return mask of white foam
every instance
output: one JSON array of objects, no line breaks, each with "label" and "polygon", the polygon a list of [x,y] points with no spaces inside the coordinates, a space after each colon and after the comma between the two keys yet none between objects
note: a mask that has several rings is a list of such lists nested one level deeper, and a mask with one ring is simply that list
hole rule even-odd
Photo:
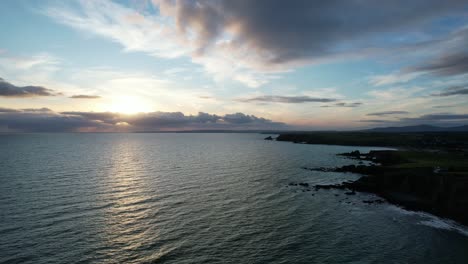
[{"label": "white foam", "polygon": [[418,224],[424,225],[435,228],[440,229],[454,231],[458,232],[466,236],[468,236],[468,228],[454,221],[433,216],[432,215],[432,219],[421,221]]},{"label": "white foam", "polygon": [[416,223],[419,225],[423,225],[434,228],[439,229],[457,232],[466,236],[468,236],[468,227],[460,224],[455,221],[438,217],[434,215],[425,212],[417,211],[410,211],[394,205],[389,205],[389,209],[397,212],[404,215],[412,215],[425,219]]}]

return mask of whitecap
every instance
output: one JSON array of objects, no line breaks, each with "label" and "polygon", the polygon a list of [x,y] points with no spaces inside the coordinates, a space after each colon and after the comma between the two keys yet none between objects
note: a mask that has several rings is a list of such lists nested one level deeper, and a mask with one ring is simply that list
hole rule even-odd
[{"label": "whitecap", "polygon": [[389,205],[388,209],[392,210],[404,215],[409,215],[416,216],[424,219],[416,223],[419,225],[422,225],[434,228],[439,229],[458,232],[463,235],[468,236],[468,227],[458,223],[456,221],[439,217],[426,212],[416,211],[410,211],[395,205]]}]

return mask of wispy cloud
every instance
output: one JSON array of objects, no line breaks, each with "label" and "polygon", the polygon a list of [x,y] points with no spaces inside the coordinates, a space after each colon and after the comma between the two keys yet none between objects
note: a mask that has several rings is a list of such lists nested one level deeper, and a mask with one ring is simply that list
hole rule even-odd
[{"label": "wispy cloud", "polygon": [[406,111],[384,111],[382,112],[377,112],[369,113],[366,115],[371,116],[380,116],[397,115],[405,115],[410,113]]},{"label": "wispy cloud", "polygon": [[468,123],[468,114],[458,113],[431,113],[433,114],[428,114],[412,117],[403,117],[391,120],[385,119],[366,119],[358,120],[358,122],[372,123],[376,123],[395,126],[414,125],[428,124],[445,126],[446,125],[464,125]]},{"label": "wispy cloud", "polygon": [[336,103],[335,106],[340,107],[349,107],[353,108],[354,107],[358,107],[364,104],[360,102],[355,102],[351,103],[339,102],[341,103]]},{"label": "wispy cloud", "polygon": [[418,122],[425,121],[423,122],[432,121],[464,121],[468,121],[468,114],[445,113],[444,113],[434,113],[436,114],[431,114],[423,115],[418,117],[410,118],[411,117],[405,118],[401,118],[400,121],[407,121]]},{"label": "wispy cloud", "polygon": [[236,101],[249,103],[250,102],[276,103],[289,103],[293,104],[304,103],[311,103],[309,102],[318,103],[324,103],[337,101],[337,99],[331,98],[319,98],[307,96],[274,96],[265,95],[261,96],[257,96],[248,98],[242,98],[236,99]]},{"label": "wispy cloud", "polygon": [[68,98],[75,99],[100,99],[101,97],[102,96],[94,95],[73,95]]},{"label": "wispy cloud", "polygon": [[189,49],[184,48],[166,26],[166,22],[162,17],[144,15],[132,9],[108,0],[101,0],[97,1],[77,1],[78,6],[65,3],[55,6],[50,6],[44,10],[45,14],[68,26],[90,33],[109,38],[114,41],[122,45],[126,51],[142,51],[158,57],[174,58],[189,53]]},{"label": "wispy cloud", "polygon": [[361,119],[363,120],[358,120],[358,122],[369,123],[388,123],[392,122],[390,120],[378,119]]},{"label": "wispy cloud", "polygon": [[2,54],[2,57],[0,57],[0,66],[4,67],[13,68],[20,70],[29,70],[38,67],[43,67],[51,68],[55,69],[60,62],[58,58],[47,53],[40,53],[29,57],[11,56],[7,56],[7,54]]},{"label": "wispy cloud", "polygon": [[466,86],[454,86],[445,89],[438,93],[433,93],[432,96],[436,96],[443,97],[457,95],[468,95],[468,87]]},{"label": "wispy cloud", "polygon": [[[201,65],[207,73],[213,76],[215,80],[233,79],[251,87],[259,87],[278,77],[278,73],[289,71],[299,66],[333,60],[356,57],[356,54],[367,54],[392,48],[391,41],[382,44],[381,38],[399,39],[397,47],[406,43],[401,43],[402,36],[412,33],[412,29],[446,15],[460,15],[465,4],[461,1],[419,1],[413,2],[399,1],[383,4],[368,0],[362,1],[329,2],[301,1],[286,2],[277,0],[264,1],[179,1],[157,0],[152,1],[157,11],[157,15],[132,9],[108,0],[98,1],[78,1],[78,5],[66,4],[50,6],[43,12],[61,23],[79,30],[108,38],[122,45],[125,51],[141,51],[156,57],[173,58],[184,56],[190,58],[192,62]],[[396,78],[380,76],[372,81],[377,85],[397,82]],[[411,73],[405,79],[414,78]]]},{"label": "wispy cloud", "polygon": [[444,105],[435,105],[431,107],[433,108],[451,108],[456,107],[463,106],[466,104],[448,104]]},{"label": "wispy cloud", "polygon": [[397,87],[389,89],[381,90],[372,90],[366,93],[368,94],[376,99],[383,101],[400,101],[403,99],[407,99],[413,97],[418,93],[425,90],[425,88],[424,88],[416,86],[414,87]]},{"label": "wispy cloud", "polygon": [[[462,50],[462,51],[446,53],[441,54],[438,58],[433,59],[422,64],[417,66],[410,67],[405,71],[410,72],[426,72],[440,76],[451,76],[464,74],[468,74],[468,50]],[[466,40],[464,44],[466,45]]]},{"label": "wispy cloud", "polygon": [[397,72],[395,73],[387,74],[383,75],[379,75],[373,76],[369,78],[369,83],[375,86],[391,85],[392,84],[406,83],[420,76],[422,73],[418,72],[408,73]]},{"label": "wispy cloud", "polygon": [[353,108],[358,107],[364,104],[361,102],[356,102],[348,103],[344,102],[340,102],[332,105],[325,105],[319,106],[323,108],[340,107],[344,107]]}]

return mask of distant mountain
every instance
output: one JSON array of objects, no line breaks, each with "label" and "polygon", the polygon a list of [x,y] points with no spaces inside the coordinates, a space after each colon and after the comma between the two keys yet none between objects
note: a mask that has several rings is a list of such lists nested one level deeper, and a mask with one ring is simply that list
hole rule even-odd
[{"label": "distant mountain", "polygon": [[365,132],[396,132],[394,133],[403,132],[468,132],[468,125],[459,126],[455,127],[441,127],[429,125],[416,125],[414,126],[390,127],[375,128],[371,129],[363,130]]}]

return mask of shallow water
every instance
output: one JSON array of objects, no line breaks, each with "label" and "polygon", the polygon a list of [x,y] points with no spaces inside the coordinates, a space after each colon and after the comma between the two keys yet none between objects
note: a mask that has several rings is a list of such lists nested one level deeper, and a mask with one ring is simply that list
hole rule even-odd
[{"label": "shallow water", "polygon": [[422,213],[409,212],[388,204],[365,204],[361,202],[373,196],[365,193],[347,197],[341,190],[305,191],[304,187],[288,186],[288,182],[306,182],[312,185],[353,180],[360,176],[347,173],[329,173],[308,171],[300,168],[317,166],[330,167],[352,164],[356,162],[334,154],[358,149],[365,152],[372,148],[296,144],[263,140],[264,135],[254,134],[21,134],[19,135],[0,135],[0,262],[7,263],[300,263],[468,263],[468,233],[466,228],[453,222]]}]

